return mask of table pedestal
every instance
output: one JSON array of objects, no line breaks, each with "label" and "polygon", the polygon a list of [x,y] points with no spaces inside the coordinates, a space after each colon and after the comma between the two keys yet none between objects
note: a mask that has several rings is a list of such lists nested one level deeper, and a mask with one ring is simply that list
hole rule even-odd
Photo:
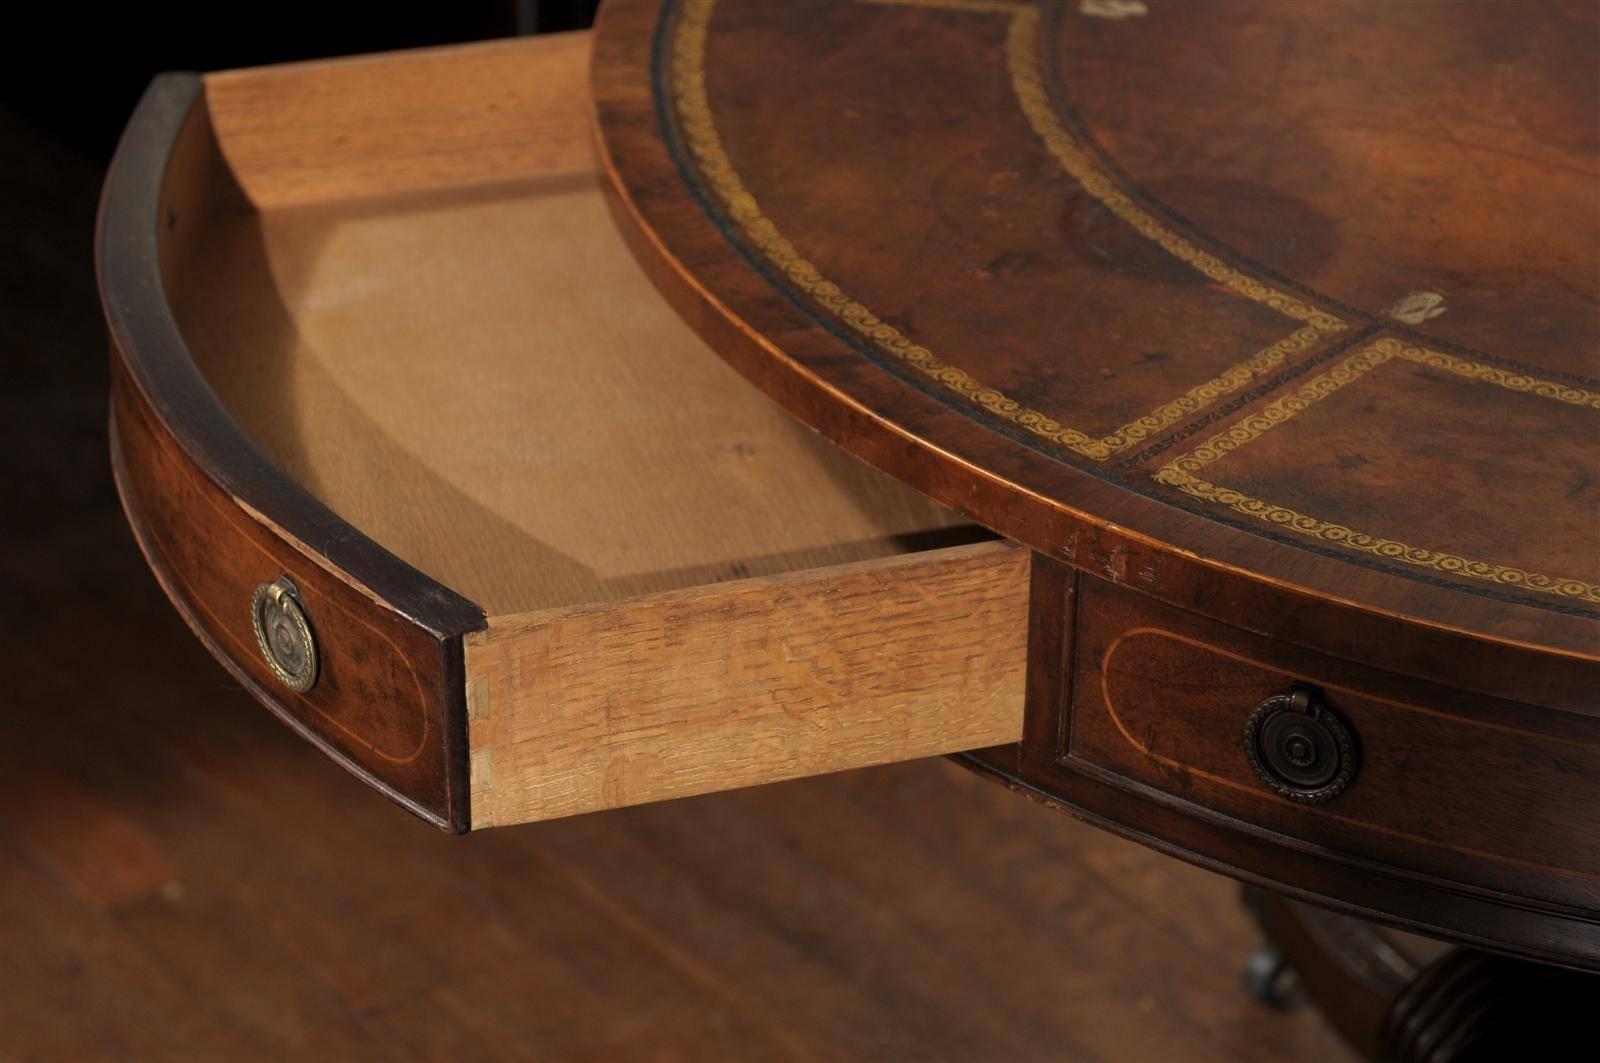
[{"label": "table pedestal", "polygon": [[1296,989],[1302,990],[1347,1041],[1368,1059],[1395,1061],[1501,1059],[1539,1049],[1568,1052],[1587,1041],[1593,1022],[1584,1005],[1600,999],[1600,976],[1441,943],[1378,927],[1358,919],[1315,908],[1248,885],[1242,896],[1269,943],[1250,960],[1244,979],[1250,991],[1270,1007],[1288,1006]]}]

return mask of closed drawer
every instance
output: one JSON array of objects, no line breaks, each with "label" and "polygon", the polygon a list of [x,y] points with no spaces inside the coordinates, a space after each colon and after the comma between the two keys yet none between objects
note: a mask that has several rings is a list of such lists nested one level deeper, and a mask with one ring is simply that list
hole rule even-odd
[{"label": "closed drawer", "polygon": [[[1071,594],[1071,630],[1048,756],[1057,772],[1072,773],[1200,820],[1359,868],[1502,896],[1593,910],[1600,899],[1600,730],[1593,718],[1518,705],[1426,683],[1264,638],[1100,580],[1081,576]],[[1271,860],[1238,857],[1256,874],[1277,874]],[[1171,842],[1209,848],[1179,834]],[[1298,705],[1289,699],[1297,688],[1305,691]]]},{"label": "closed drawer", "polygon": [[654,290],[613,228],[591,158],[584,78],[589,41],[578,35],[215,75],[159,78],[130,124],[108,182],[98,238],[101,284],[115,352],[113,459],[130,522],[163,587],[208,647],[255,696],[343,764],[426,818],[451,829],[500,825],[1018,740],[1021,728],[1027,556],[813,437],[721,364]]},{"label": "closed drawer", "polygon": [[[986,751],[966,758],[974,766],[1117,833],[1207,867],[1329,907],[1437,937],[1560,963],[1600,968],[1600,719],[1554,706],[1509,701],[1364,664],[1348,656],[1251,631],[1035,555],[1032,567],[1031,616],[1024,738],[1016,749]],[[1318,741],[1317,730],[1336,723],[1345,740]],[[1337,753],[1348,748],[1348,771],[1340,772]]]}]

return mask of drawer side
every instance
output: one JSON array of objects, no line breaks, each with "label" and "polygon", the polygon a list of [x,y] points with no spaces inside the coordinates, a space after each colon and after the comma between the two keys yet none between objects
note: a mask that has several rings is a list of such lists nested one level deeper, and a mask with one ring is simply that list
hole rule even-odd
[{"label": "drawer side", "polygon": [[645,596],[614,604],[496,619],[466,642],[473,827],[506,825],[1015,742],[1021,735],[1027,621],[1028,551],[1009,542],[987,542],[881,560]]}]

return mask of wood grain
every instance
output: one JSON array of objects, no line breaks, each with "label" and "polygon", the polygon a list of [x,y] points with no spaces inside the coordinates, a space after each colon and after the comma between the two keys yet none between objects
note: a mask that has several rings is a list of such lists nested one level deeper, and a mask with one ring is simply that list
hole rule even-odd
[{"label": "wood grain", "polygon": [[574,33],[327,61],[316,61],[206,75],[205,91],[226,159],[251,202],[261,211],[308,203],[370,198],[590,172],[588,102],[581,86],[589,55],[588,33]]},{"label": "wood grain", "polygon": [[822,570],[644,597],[613,605],[493,620],[466,645],[473,826],[504,825],[1017,741],[1020,736],[1027,592],[1027,552],[1011,543],[986,543]]}]

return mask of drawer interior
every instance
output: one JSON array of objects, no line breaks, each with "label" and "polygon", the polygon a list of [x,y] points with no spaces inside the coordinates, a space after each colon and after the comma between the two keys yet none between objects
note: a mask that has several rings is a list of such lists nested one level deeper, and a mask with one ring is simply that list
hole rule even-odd
[{"label": "drawer interior", "polygon": [[[384,90],[404,56],[300,70],[302,79],[334,76],[348,119],[323,99],[314,120],[295,121],[306,90],[293,82],[296,68],[221,76],[205,89],[221,160],[245,199],[211,216],[168,266],[169,296],[194,358],[230,412],[272,460],[329,507],[401,558],[498,616],[874,558],[979,536],[962,519],[812,435],[717,359],[656,292],[614,229],[588,152],[579,37],[527,43],[476,106],[573,113],[528,124],[571,142],[513,163],[454,161],[459,172],[393,177],[406,159],[360,159],[385,180],[312,186],[302,173],[286,191],[272,166],[385,120],[355,108],[362,96]],[[504,151],[490,128],[451,149],[464,156]]]}]

